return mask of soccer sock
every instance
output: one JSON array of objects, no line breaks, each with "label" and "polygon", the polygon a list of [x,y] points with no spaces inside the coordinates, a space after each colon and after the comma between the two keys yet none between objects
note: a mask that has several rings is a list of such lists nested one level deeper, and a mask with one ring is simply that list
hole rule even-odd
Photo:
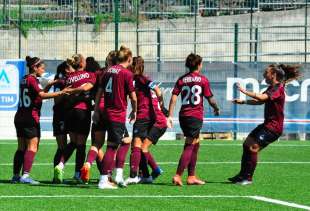
[{"label": "soccer sock", "polygon": [[251,152],[250,155],[250,159],[249,166],[248,175],[250,178],[251,180],[254,174],[254,172],[256,168],[258,157],[258,153],[256,152]]},{"label": "soccer sock", "polygon": [[108,146],[105,154],[103,158],[103,168],[102,173],[103,175],[107,175],[112,174],[113,168],[114,170],[115,162],[115,158],[117,147],[113,146]]},{"label": "soccer sock", "polygon": [[245,176],[246,173],[247,163],[249,159],[249,153],[250,155],[249,148],[245,145],[243,145],[243,152],[241,162],[241,168],[239,174],[241,176]]},{"label": "soccer sock", "polygon": [[97,168],[100,173],[100,175],[104,174],[102,173],[103,165],[103,161],[99,159],[99,156],[98,158],[97,156],[96,161]]},{"label": "soccer sock", "polygon": [[63,156],[61,158],[61,162],[65,163],[71,156],[74,150],[76,149],[77,145],[75,143],[71,142],[68,144],[67,144],[63,152]]},{"label": "soccer sock", "polygon": [[137,176],[138,175],[138,171],[141,158],[141,149],[138,147],[133,147],[130,158],[130,177],[133,178]]},{"label": "soccer sock", "polygon": [[200,145],[200,143],[196,143],[198,144],[195,144],[193,149],[190,162],[188,168],[188,176],[195,176],[195,171],[196,165],[198,154],[199,149]]},{"label": "soccer sock", "polygon": [[147,164],[147,161],[145,157],[143,152],[141,150],[140,156],[141,154],[141,159],[140,161],[139,168],[141,172],[143,177],[148,178],[150,176]]},{"label": "soccer sock", "polygon": [[76,152],[75,167],[75,172],[80,172],[80,170],[83,166],[85,160],[86,154],[85,149],[86,151],[86,145],[77,145],[76,150],[77,148]]},{"label": "soccer sock", "polygon": [[151,167],[153,171],[158,168],[158,166],[155,160],[150,152],[143,152],[144,155],[146,159],[148,165],[150,165],[150,167]]},{"label": "soccer sock", "polygon": [[97,157],[97,153],[98,155],[97,151],[93,150],[90,150],[88,153],[87,158],[87,162],[90,163],[91,166],[93,162]]},{"label": "soccer sock", "polygon": [[60,161],[63,153],[63,149],[57,148],[57,150],[54,156],[54,168]]},{"label": "soccer sock", "polygon": [[15,175],[19,175],[23,164],[25,151],[19,150],[18,149],[15,153],[14,157],[13,166],[13,174]]},{"label": "soccer sock", "polygon": [[118,149],[117,151],[116,158],[116,168],[124,168],[125,160],[126,160],[126,156],[130,146],[130,144],[124,143],[122,143]]},{"label": "soccer sock", "polygon": [[36,152],[30,151],[31,150],[26,150],[25,154],[24,155],[23,171],[23,174],[29,174],[31,170],[34,159]]},{"label": "soccer sock", "polygon": [[189,162],[190,162],[194,146],[195,145],[189,144],[185,144],[184,147],[183,152],[180,158],[176,174],[180,175],[180,177],[183,173],[185,168],[188,167]]}]

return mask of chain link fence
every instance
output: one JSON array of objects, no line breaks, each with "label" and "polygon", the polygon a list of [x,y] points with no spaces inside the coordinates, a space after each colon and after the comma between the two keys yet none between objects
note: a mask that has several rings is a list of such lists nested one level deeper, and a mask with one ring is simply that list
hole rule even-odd
[{"label": "chain link fence", "polygon": [[0,59],[23,58],[29,54],[41,57],[45,59],[64,59],[75,53],[81,53],[87,56],[93,56],[98,60],[103,61],[110,50],[116,49],[123,44],[131,48],[135,55],[141,55],[148,61],[157,62],[157,71],[161,71],[161,63],[172,61],[182,61],[191,52],[199,53],[208,62],[220,61],[241,62],[306,62],[310,60],[309,34],[310,18],[308,6],[309,0],[176,0],[53,0],[0,0]]}]

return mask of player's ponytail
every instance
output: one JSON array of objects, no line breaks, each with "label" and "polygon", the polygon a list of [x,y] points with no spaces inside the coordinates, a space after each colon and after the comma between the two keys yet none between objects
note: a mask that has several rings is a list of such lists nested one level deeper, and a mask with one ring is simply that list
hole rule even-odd
[{"label": "player's ponytail", "polygon": [[81,68],[81,64],[83,57],[81,54],[77,54],[73,55],[71,58],[67,58],[67,60],[66,60],[68,65],[69,65],[76,70],[79,70],[77,69]]},{"label": "player's ponytail", "polygon": [[188,55],[186,59],[185,65],[190,71],[191,72],[195,71],[197,70],[199,65],[200,65],[202,61],[202,57],[199,56],[199,55],[192,53]]},{"label": "player's ponytail", "polygon": [[43,62],[40,58],[36,57],[34,57],[26,56],[25,61],[26,59],[26,64],[29,69],[29,72],[32,73],[34,72],[34,68],[37,67],[38,67],[43,64]]},{"label": "player's ponytail", "polygon": [[143,75],[144,71],[144,61],[142,57],[140,56],[135,57],[133,59],[132,68],[132,72],[136,75]]},{"label": "player's ponytail", "polygon": [[301,75],[299,71],[300,65],[289,65],[283,64],[275,65],[277,64],[272,64],[267,67],[269,68],[275,73],[278,81],[283,83],[285,84],[300,77]]},{"label": "player's ponytail", "polygon": [[122,45],[123,46],[121,46],[119,51],[117,51],[117,56],[119,63],[121,63],[126,62],[131,56],[132,58],[132,53],[130,49]]},{"label": "player's ponytail", "polygon": [[118,62],[117,53],[119,52],[112,50],[114,51],[110,51],[106,58],[105,64],[105,68],[106,68],[116,65]]}]

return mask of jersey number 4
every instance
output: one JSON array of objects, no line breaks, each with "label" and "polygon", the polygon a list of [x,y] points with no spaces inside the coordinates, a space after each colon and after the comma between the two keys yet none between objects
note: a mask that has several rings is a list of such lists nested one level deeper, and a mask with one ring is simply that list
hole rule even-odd
[{"label": "jersey number 4", "polygon": [[31,99],[28,95],[28,90],[29,92],[28,88],[24,88],[22,93],[20,97],[19,107],[23,107],[28,108],[31,104]]},{"label": "jersey number 4", "polygon": [[112,93],[112,89],[113,81],[112,77],[110,77],[107,84],[105,88],[105,92],[110,93]]},{"label": "jersey number 4", "polygon": [[201,102],[201,98],[200,93],[201,95],[202,90],[201,86],[197,85],[195,85],[191,87],[187,86],[183,86],[182,89],[182,93],[184,93],[182,101],[182,105],[187,105],[191,103],[192,104],[197,105]]}]

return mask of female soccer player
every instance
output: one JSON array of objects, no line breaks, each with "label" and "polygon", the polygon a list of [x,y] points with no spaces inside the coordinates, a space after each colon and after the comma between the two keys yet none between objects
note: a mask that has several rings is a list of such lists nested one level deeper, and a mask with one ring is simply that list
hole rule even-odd
[{"label": "female soccer player", "polygon": [[199,135],[203,121],[203,97],[206,98],[213,109],[216,116],[219,115],[219,109],[213,97],[208,79],[203,75],[201,74],[202,64],[202,58],[198,55],[191,53],[186,59],[185,65],[190,71],[178,79],[173,90],[169,106],[168,126],[172,128],[172,122],[173,112],[176,104],[177,96],[181,93],[182,102],[181,109],[179,113],[179,120],[180,126],[186,138],[183,152],[180,158],[176,174],[173,178],[174,185],[183,186],[181,177],[185,168],[188,168],[188,173],[187,184],[192,185],[202,185],[206,183],[196,177],[195,170],[199,146]]},{"label": "female soccer player", "polygon": [[[101,96],[99,104],[99,118],[97,122],[93,121],[91,129],[91,134],[92,144],[89,150],[86,161],[83,166],[81,170],[81,178],[85,184],[90,180],[90,168],[94,160],[96,160],[97,167],[101,175],[102,173],[102,161],[104,154],[102,150],[103,145],[105,140],[105,134],[107,130],[107,124],[105,120],[104,113],[104,98],[105,97]],[[117,64],[116,51],[111,51],[106,58],[105,67],[99,70],[98,69],[99,64],[96,65],[95,60],[89,58],[93,58],[89,56],[86,60],[87,65],[86,66],[86,70],[90,72],[91,68],[96,75],[96,83],[93,89],[92,88],[92,93],[94,93],[94,99],[99,87],[101,79],[105,71],[110,67]]]},{"label": "female soccer player", "polygon": [[[126,130],[125,121],[126,123],[127,96],[129,95],[131,102],[132,110],[129,117],[130,121],[131,122],[135,121],[137,108],[137,100],[133,84],[133,74],[127,68],[132,62],[132,53],[130,49],[122,46],[116,55],[120,64],[110,67],[103,76],[101,85],[96,96],[96,102],[95,107],[94,120],[98,119],[99,115],[99,102],[102,95],[104,93],[105,113],[106,117],[107,117],[108,133],[107,149],[103,159],[103,170],[98,186],[101,189],[113,189],[118,188],[109,182],[109,176],[113,171],[115,164],[114,160],[116,155],[117,149],[122,151],[122,157],[125,158],[126,156],[125,150],[121,150],[122,144]],[[122,183],[124,181],[115,181],[118,183]]]},{"label": "female soccer player", "polygon": [[149,148],[152,144],[155,145],[160,137],[164,134],[167,128],[167,120],[162,111],[164,107],[163,98],[159,87],[156,82],[152,81],[144,75],[144,61],[142,57],[138,56],[133,58],[132,71],[134,74],[135,89],[137,97],[138,102],[137,113],[137,118],[135,123],[133,127],[133,145],[130,160],[130,177],[126,180],[126,184],[135,184],[141,181],[138,176],[138,172],[139,166],[141,159],[141,148],[146,163],[150,165],[153,171],[152,174],[152,179],[154,179],[162,173],[162,171],[158,166],[149,150]]},{"label": "female soccer player", "polygon": [[76,158],[75,173],[74,177],[78,182],[80,179],[80,170],[82,167],[85,160],[86,153],[85,153],[87,137],[89,133],[90,129],[91,117],[91,99],[89,95],[89,91],[93,88],[96,79],[94,74],[85,71],[84,69],[86,64],[85,59],[82,55],[77,54],[72,56],[73,58],[67,59],[67,63],[76,70],[66,78],[66,86],[70,86],[69,92],[74,95],[77,99],[73,104],[71,109],[67,113],[65,122],[70,138],[70,142],[65,148],[63,158],[60,163],[56,166],[54,170],[54,174],[55,182],[61,183],[63,179],[63,173],[64,165],[70,156],[70,153],[72,153],[72,149],[76,148]]},{"label": "female soccer player", "polygon": [[252,98],[251,100],[245,100],[236,99],[232,102],[237,104],[260,105],[265,104],[264,115],[264,123],[257,126],[248,136],[243,144],[243,154],[241,160],[241,170],[237,175],[228,179],[233,183],[244,185],[252,184],[252,180],[256,166],[258,157],[258,152],[277,140],[281,136],[283,129],[284,114],[285,94],[285,84],[290,81],[298,78],[300,74],[297,66],[291,66],[282,64],[280,65],[271,64],[265,69],[264,76],[266,82],[269,86],[266,91],[261,94],[248,91],[238,84],[239,91]]},{"label": "female soccer player", "polygon": [[[54,167],[60,162],[62,154],[64,149],[67,144],[67,132],[65,128],[65,100],[63,96],[58,97],[54,98],[53,115],[53,134],[56,138],[57,144],[57,150],[54,156]],[[59,91],[65,88],[64,82],[67,75],[73,72],[75,70],[65,62],[63,62],[59,65],[58,65],[56,74],[54,80],[61,80],[62,82],[54,84],[54,92]]]},{"label": "female soccer player", "polygon": [[[20,95],[19,106],[14,119],[18,140],[18,146],[14,156],[13,174],[12,183],[16,183],[18,182],[32,184],[39,184],[39,182],[32,179],[29,176],[36,153],[37,152],[40,140],[40,125],[39,121],[40,117],[40,112],[42,104],[42,99],[54,98],[66,94],[66,88],[59,92],[47,93],[49,89],[55,82],[49,83],[47,87],[44,90],[36,77],[41,77],[45,70],[45,66],[43,62],[39,57],[26,57],[27,66],[29,69],[29,74],[23,77],[20,84]],[[23,173],[22,177],[19,176],[22,166],[23,168]]]}]

